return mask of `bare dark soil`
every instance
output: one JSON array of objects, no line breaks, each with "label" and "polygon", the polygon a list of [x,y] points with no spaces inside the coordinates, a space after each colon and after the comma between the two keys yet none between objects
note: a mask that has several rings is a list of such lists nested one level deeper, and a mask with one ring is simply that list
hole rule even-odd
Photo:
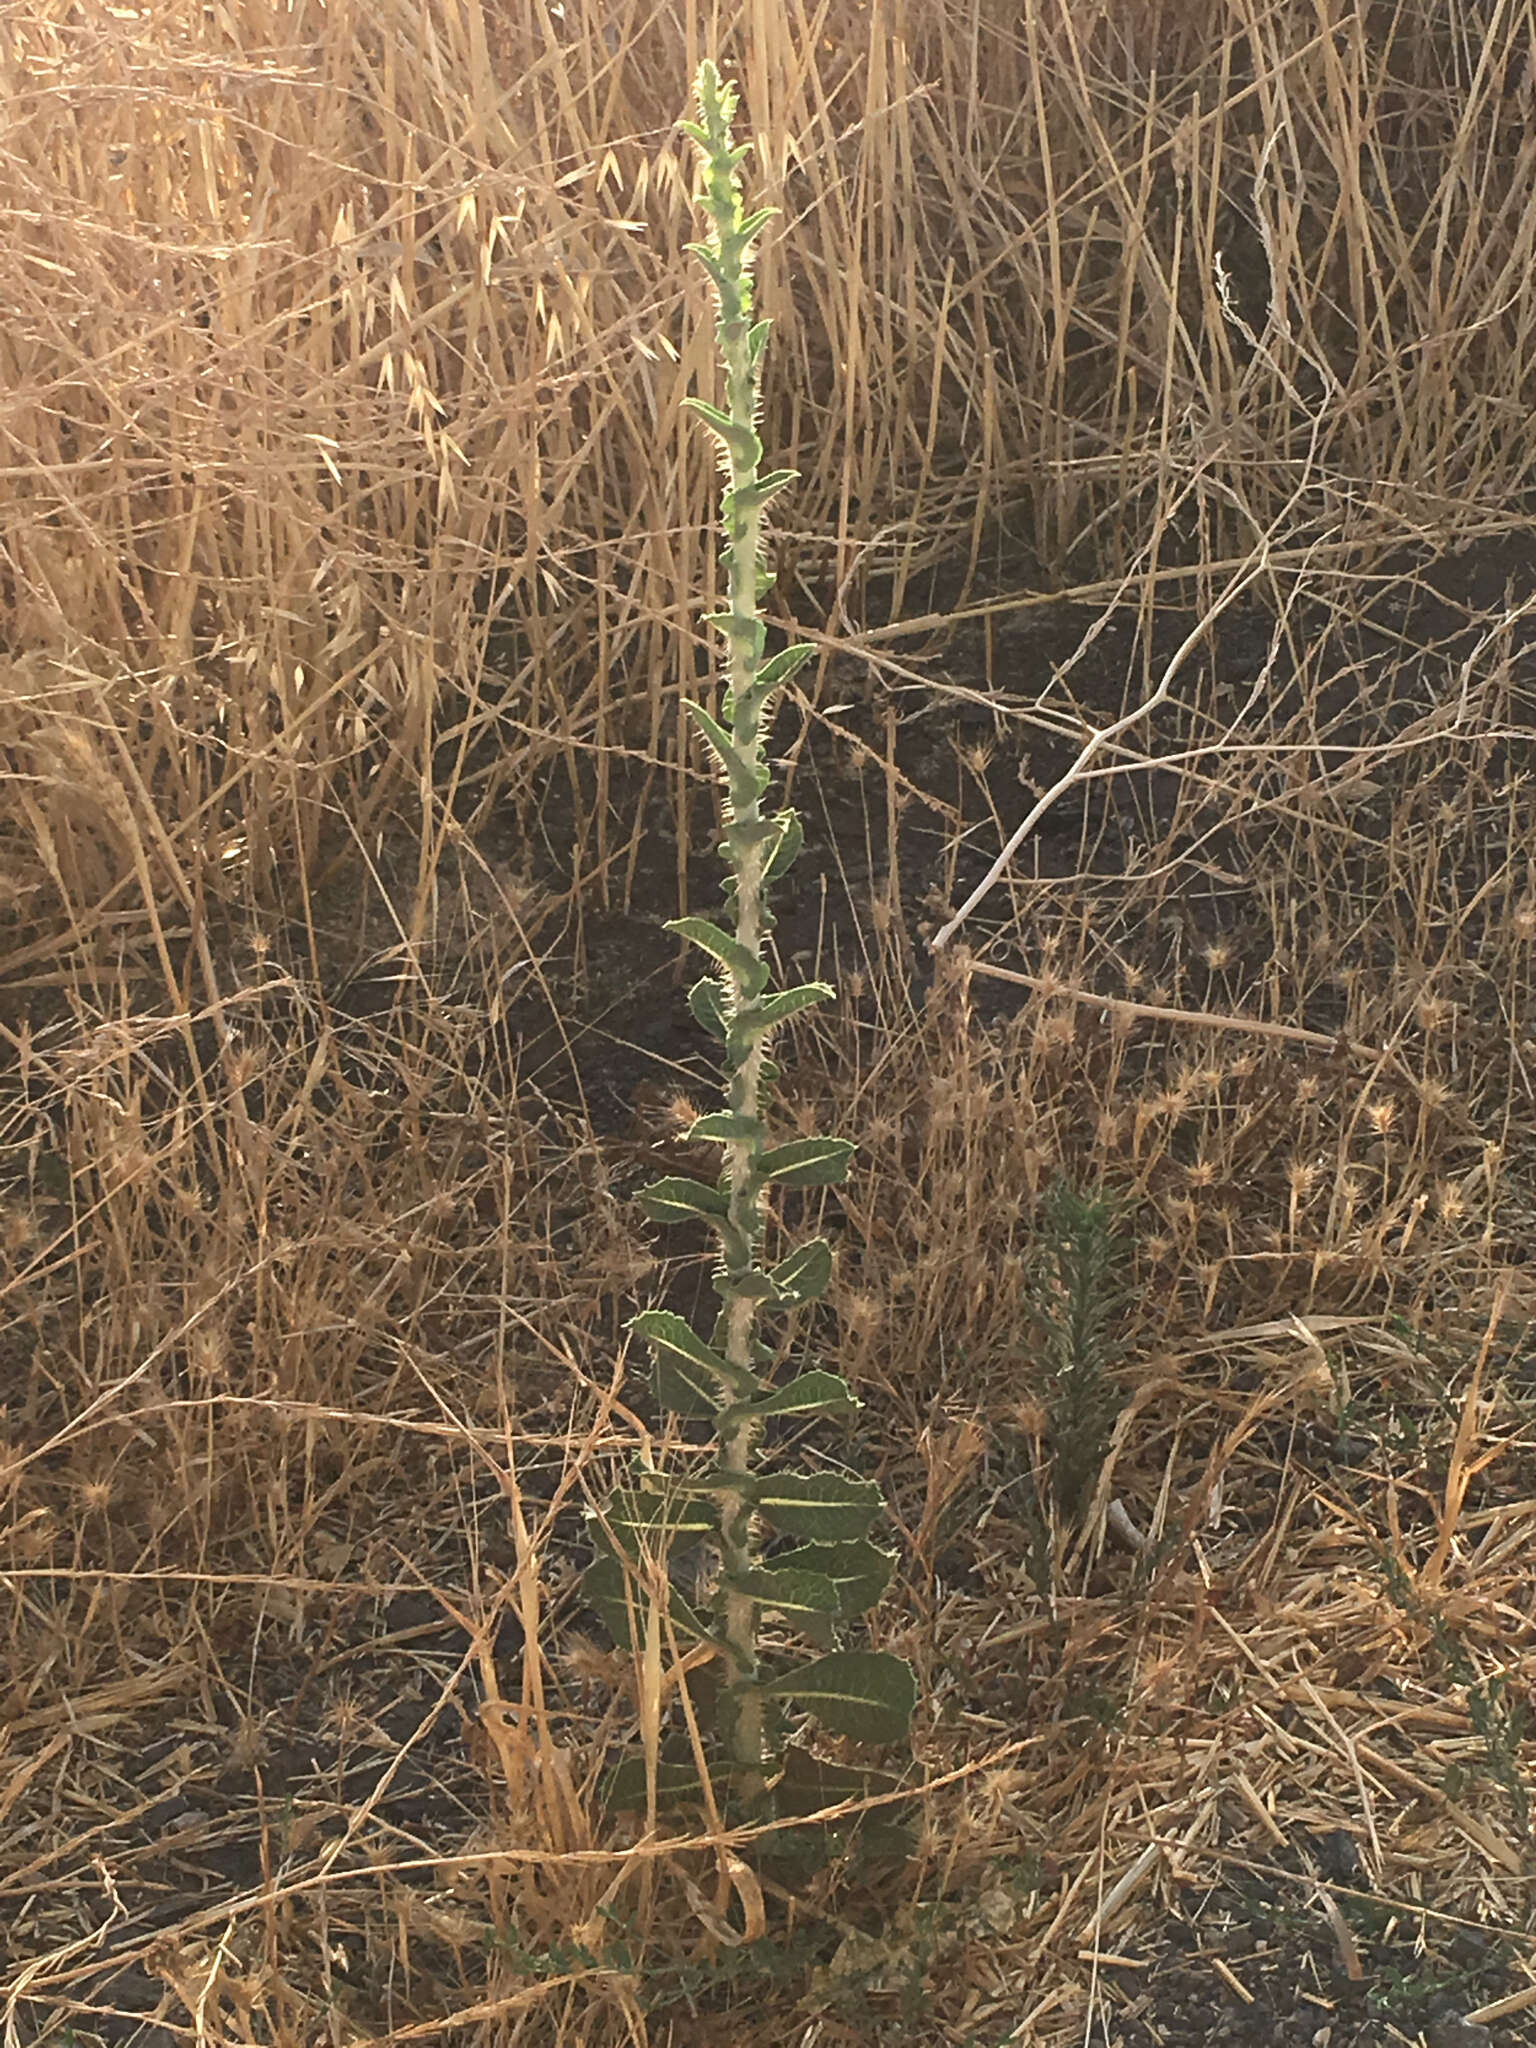
[{"label": "bare dark soil", "polygon": [[[807,849],[776,897],[775,947],[785,972],[825,974],[839,985],[878,973],[874,905],[888,905],[904,946],[907,1000],[919,1006],[933,971],[926,940],[986,873],[1006,833],[1077,758],[1082,735],[1047,731],[1026,709],[1034,698],[1103,725],[1143,699],[1199,619],[1187,605],[1160,607],[1148,638],[1133,615],[1104,624],[1100,606],[1059,601],[956,625],[918,662],[930,686],[891,684],[860,657],[833,658],[829,704],[808,727],[793,703],[781,708],[773,749],[805,827]],[[1229,717],[1235,741],[1251,744],[1291,729],[1320,673],[1331,680],[1304,723],[1315,743],[1293,770],[1296,785],[1396,741],[1451,698],[1491,614],[1516,609],[1536,592],[1536,527],[1442,556],[1400,556],[1371,567],[1346,618],[1336,602],[1301,602],[1283,627],[1257,598],[1225,613],[1185,670],[1190,686],[1127,738],[1151,757],[1172,750],[1159,729],[1183,724],[1176,703],[1199,696],[1206,744]],[[1123,959],[1197,1007],[1221,1008],[1219,980],[1198,970],[1198,950],[1219,941],[1227,980],[1240,983],[1273,943],[1257,893],[1283,876],[1292,830],[1255,801],[1234,808],[1218,789],[1191,811],[1188,778],[1176,769],[1123,764],[1119,774],[1071,789],[1044,817],[1017,865],[1032,882],[1081,877]],[[560,1100],[583,1099],[599,1130],[626,1125],[638,1083],[677,1088],[701,1075],[699,1036],[682,998],[695,965],[659,927],[680,912],[672,812],[642,761],[609,766],[614,842],[639,834],[638,859],[580,923],[581,956],[548,961],[545,987],[529,978],[508,1020],[524,1049],[523,1069]],[[508,821],[502,851],[520,850],[537,877],[562,894],[578,881],[569,859],[593,793],[560,771],[526,833]],[[1116,887],[1141,850],[1156,849],[1170,876],[1155,924],[1116,925]],[[1520,619],[1510,638],[1510,689],[1532,724],[1517,771],[1536,759],[1536,620]],[[1349,793],[1347,824],[1365,848],[1389,823],[1393,773],[1415,773],[1411,751],[1372,775],[1373,790]],[[719,866],[708,853],[713,799],[703,791],[695,802],[686,909],[714,910]],[[958,571],[909,593],[909,613],[944,615],[959,596]],[[1336,994],[1317,989],[1291,1023],[1331,1034],[1344,1021]],[[962,934],[978,953],[1006,917],[1007,894],[1000,889]],[[973,991],[981,1013],[1007,1014],[1019,1000],[994,982]],[[1443,877],[1448,906],[1457,900],[1451,873]],[[1222,758],[1202,764],[1215,780]]]}]

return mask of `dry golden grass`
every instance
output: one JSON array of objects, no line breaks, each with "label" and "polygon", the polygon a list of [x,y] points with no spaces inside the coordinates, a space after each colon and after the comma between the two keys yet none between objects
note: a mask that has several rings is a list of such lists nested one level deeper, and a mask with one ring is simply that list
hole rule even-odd
[{"label": "dry golden grass", "polygon": [[[26,5],[0,40],[0,423],[0,920],[0,1588],[0,1916],[10,1931],[0,1998],[16,2040],[428,2041],[1063,2042],[1128,2027],[1166,1916],[1233,1887],[1380,1989],[1387,1934],[1498,1928],[1507,1966],[1460,1999],[1513,2042],[1536,2013],[1536,1935],[1509,1706],[1532,1690],[1533,948],[1529,510],[1535,10],[1524,0],[1390,6],[845,0],[724,8],[609,0],[381,10]],[[678,400],[714,376],[677,113],[706,51],[738,74],[778,224],[759,273],[774,331],[764,441],[800,471],[777,595],[829,655],[786,724],[795,781],[831,746],[855,815],[834,837],[821,956],[845,994],[837,1017],[795,1034],[786,1109],[861,1141],[824,1344],[868,1402],[858,1450],[895,1500],[903,1568],[878,1628],[922,1673],[920,1854],[871,1890],[823,1877],[786,1902],[723,1835],[637,1842],[596,1799],[607,1757],[688,1694],[676,1669],[634,1676],[588,1637],[574,1595],[573,1513],[647,1427],[624,1382],[626,1314],[700,1276],[637,1224],[610,1104],[583,1095],[607,1003],[676,985],[614,938],[697,895],[712,822],[679,708],[704,666],[716,479]],[[1041,1421],[1018,1305],[1039,1194],[1058,1169],[1123,1195],[1136,1222],[1121,1422],[1087,1528],[1026,1527]],[[1081,746],[1155,692],[1004,866],[925,986],[925,947]],[[1473,549],[1453,596],[1429,596],[1406,544]],[[1264,1964],[1215,1947],[1199,1981],[1263,1999]],[[792,1967],[730,1989],[729,1957],[764,1928]],[[1353,1876],[1313,1879],[1304,1858],[1331,1833],[1354,1844]],[[664,1038],[650,1067],[697,1091],[693,1047]],[[872,1936],[919,1959],[915,2019]],[[548,992],[538,1044],[514,1032],[528,989]]]}]

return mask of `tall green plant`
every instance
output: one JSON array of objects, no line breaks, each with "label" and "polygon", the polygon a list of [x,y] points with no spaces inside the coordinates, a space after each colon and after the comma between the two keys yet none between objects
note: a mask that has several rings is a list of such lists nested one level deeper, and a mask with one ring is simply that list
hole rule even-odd
[{"label": "tall green plant", "polygon": [[[882,1596],[893,1560],[868,1540],[882,1501],[876,1483],[832,1470],[799,1475],[760,1469],[758,1456],[770,1417],[850,1414],[858,1405],[841,1376],[812,1368],[777,1386],[767,1376],[775,1355],[758,1334],[763,1314],[798,1308],[822,1295],[833,1269],[830,1244],[816,1237],[765,1268],[763,1254],[769,1192],[839,1184],[855,1147],[843,1138],[811,1137],[770,1144],[763,1097],[779,1072],[767,1050],[776,1026],[834,992],[821,982],[770,992],[768,891],[799,853],[802,827],[791,808],[764,809],[771,781],[764,740],[774,694],[814,652],[802,645],[768,656],[761,601],[774,581],[763,556],[763,511],[797,473],[763,470],[757,425],[760,369],[771,322],[752,319],[752,246],[776,208],[744,213],[737,170],[750,149],[730,142],[736,94],[707,59],[696,76],[699,121],[680,124],[701,152],[711,239],[691,246],[715,285],[726,408],[688,397],[721,447],[728,609],[709,618],[725,644],[727,682],[717,719],[698,702],[688,708],[724,782],[725,927],[697,916],[667,926],[707,954],[714,969],[689,992],[693,1017],[721,1046],[726,1106],[697,1120],[688,1137],[720,1146],[723,1168],[714,1186],[690,1178],[664,1178],[638,1197],[656,1221],[704,1221],[719,1242],[715,1287],[723,1305],[708,1341],[677,1313],[649,1308],[630,1324],[649,1343],[659,1406],[713,1423],[714,1461],[687,1476],[639,1472],[591,1520],[599,1555],[584,1585],[619,1641],[655,1646],[661,1616],[679,1638],[713,1648],[721,1673],[716,1712],[730,1776],[749,1799],[761,1802],[776,1766],[781,1704],[792,1701],[833,1732],[883,1742],[905,1735],[915,1700],[914,1674],[897,1656],[839,1646],[839,1624],[856,1619]],[[720,1569],[709,1607],[697,1612],[671,1583],[669,1552],[712,1538]],[[762,1652],[763,1621],[775,1615],[823,1653],[794,1665]],[[764,1554],[764,1529],[798,1541],[788,1553]]]}]

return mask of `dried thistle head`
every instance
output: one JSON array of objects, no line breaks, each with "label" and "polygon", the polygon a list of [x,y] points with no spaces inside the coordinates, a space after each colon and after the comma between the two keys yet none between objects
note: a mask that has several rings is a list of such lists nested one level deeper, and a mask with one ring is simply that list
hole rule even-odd
[{"label": "dried thistle head", "polygon": [[1069,1007],[1049,1012],[1037,1022],[1033,1035],[1032,1049],[1041,1059],[1052,1060],[1061,1058],[1075,1042],[1077,1024],[1076,1015]]}]

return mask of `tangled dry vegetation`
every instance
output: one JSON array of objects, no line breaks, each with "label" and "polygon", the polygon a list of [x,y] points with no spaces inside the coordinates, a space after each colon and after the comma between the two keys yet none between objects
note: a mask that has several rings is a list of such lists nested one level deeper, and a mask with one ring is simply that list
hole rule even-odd
[{"label": "tangled dry vegetation", "polygon": [[[849,0],[727,11],[597,0],[364,11],[26,3],[3,24],[3,776],[0,1860],[7,2040],[125,2044],[435,2041],[908,2043],[1519,2042],[1536,2024],[1528,1778],[1536,1431],[1531,608],[1533,53],[1531,2]],[[778,736],[812,849],[779,942],[840,985],[838,1012],[793,1034],[788,1105],[862,1148],[840,1205],[838,1286],[812,1338],[865,1399],[859,1434],[800,1447],[866,1467],[892,1498],[902,1566],[875,1628],[920,1673],[907,1862],[846,1861],[791,1888],[760,1879],[752,1845],[604,1814],[603,1769],[684,1680],[616,1660],[578,1601],[580,1509],[636,1444],[668,1433],[623,1378],[626,1316],[708,1277],[660,1248],[626,1196],[709,1088],[660,916],[709,905],[711,797],[679,710],[705,666],[714,477],[677,401],[712,375],[677,113],[706,48],[739,76],[778,224],[759,277],[776,336],[764,441],[804,475],[779,538],[782,600],[822,649]],[[1051,1188],[1114,1196],[1092,1414],[1062,1401],[1041,1264]],[[1095,732],[1162,693],[1102,749],[980,896],[999,847]],[[1055,1497],[1069,1426],[1109,1446],[1076,1514]],[[936,961],[926,943],[972,895],[976,908]]]}]

